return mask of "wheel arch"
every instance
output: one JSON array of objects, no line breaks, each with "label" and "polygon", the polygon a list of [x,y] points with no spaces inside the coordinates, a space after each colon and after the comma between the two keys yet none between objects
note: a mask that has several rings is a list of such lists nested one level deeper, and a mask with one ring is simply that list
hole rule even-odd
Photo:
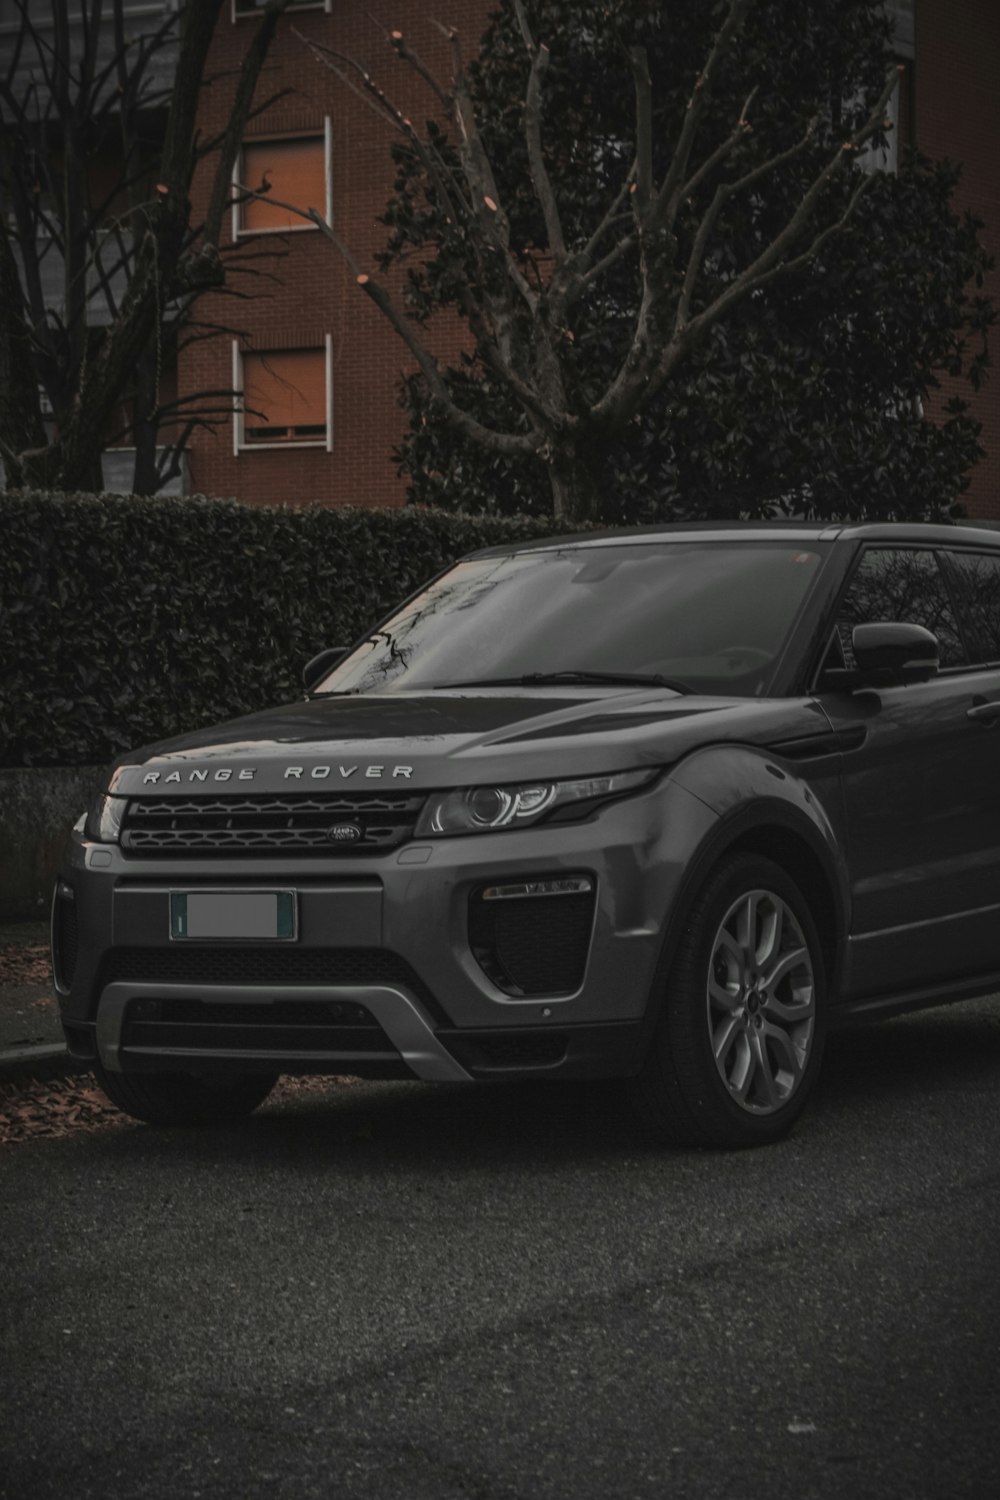
[{"label": "wheel arch", "polygon": [[792,877],[806,898],[820,937],[828,989],[832,992],[838,979],[844,932],[843,923],[838,919],[836,891],[832,876],[813,846],[798,829],[775,823],[755,826],[739,836],[720,853],[719,858],[735,854],[750,853],[771,859]]},{"label": "wheel arch", "polygon": [[791,875],[805,895],[820,937],[828,997],[836,996],[843,971],[849,911],[846,876],[829,823],[812,797],[793,800],[781,797],[759,796],[722,814],[717,823],[688,862],[684,880],[665,925],[663,939],[644,1020],[643,1050],[655,1029],[666,996],[667,982],[674,956],[696,898],[712,872],[724,858],[744,852],[771,859]]}]

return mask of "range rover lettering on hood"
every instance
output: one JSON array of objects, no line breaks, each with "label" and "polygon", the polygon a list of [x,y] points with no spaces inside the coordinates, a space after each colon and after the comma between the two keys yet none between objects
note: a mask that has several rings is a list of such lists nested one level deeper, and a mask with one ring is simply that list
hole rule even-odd
[{"label": "range rover lettering on hood", "polygon": [[[363,768],[357,765],[321,765],[306,767],[298,765],[286,766],[283,775],[284,780],[324,780],[336,775],[345,780],[358,776],[367,779],[411,779],[414,767],[406,765],[387,766],[380,764],[371,764]],[[201,783],[209,781],[226,782],[231,780],[252,781],[257,773],[257,768],[243,768],[237,769],[222,767],[210,771],[206,769],[194,769],[184,773],[177,771],[164,774],[158,771],[149,771],[142,776],[143,784],[179,784],[183,781]]]}]

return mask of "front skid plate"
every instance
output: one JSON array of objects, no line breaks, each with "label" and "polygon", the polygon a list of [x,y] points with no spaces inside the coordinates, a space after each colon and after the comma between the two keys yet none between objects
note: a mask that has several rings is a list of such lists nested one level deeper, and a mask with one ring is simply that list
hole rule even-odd
[{"label": "front skid plate", "polygon": [[[402,986],[268,986],[261,1003],[286,1000],[312,1001],[319,1003],[353,1002],[364,1006],[372,1013],[414,1075],[427,1081],[470,1082],[472,1077],[440,1044],[413,996]],[[121,1037],[126,1006],[137,998],[176,999],[198,998],[207,1002],[249,1003],[256,998],[243,987],[214,985],[198,986],[196,993],[190,986],[149,983],[113,982],[103,990],[97,1011],[96,1038],[100,1060],[108,1071],[122,1072]],[[254,1051],[254,1061],[273,1060],[278,1072],[282,1064],[300,1060],[300,1055],[280,1051],[264,1052]],[[211,1053],[192,1054],[192,1061],[238,1060],[247,1054],[234,1050],[212,1049]],[[308,1060],[350,1063],[341,1053],[310,1052]],[[169,1056],[183,1055],[173,1048]]]}]

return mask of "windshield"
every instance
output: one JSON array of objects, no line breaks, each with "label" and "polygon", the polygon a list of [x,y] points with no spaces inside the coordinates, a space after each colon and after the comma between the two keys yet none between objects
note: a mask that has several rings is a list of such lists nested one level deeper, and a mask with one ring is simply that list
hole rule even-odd
[{"label": "windshield", "polygon": [[668,679],[668,684],[695,692],[750,695],[762,692],[828,548],[822,545],[778,542],[660,542],[572,546],[470,559],[460,563],[420,593],[358,647],[321,683],[320,692],[378,693],[520,683],[539,686],[549,674],[561,674],[569,687],[575,674]]}]

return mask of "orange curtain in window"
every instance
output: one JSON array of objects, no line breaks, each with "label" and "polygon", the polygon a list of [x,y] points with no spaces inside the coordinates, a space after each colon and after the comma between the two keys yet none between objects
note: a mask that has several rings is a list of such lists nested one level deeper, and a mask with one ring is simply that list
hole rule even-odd
[{"label": "orange curtain in window", "polygon": [[[270,193],[274,198],[294,205],[304,210],[314,208],[323,216],[326,212],[326,178],[324,141],[322,137],[303,139],[246,143],[243,148],[242,181],[245,188],[260,189],[265,181],[270,183]],[[289,210],[260,199],[244,202],[241,209],[241,226],[244,231],[256,232],[301,227],[308,222]]]},{"label": "orange curtain in window", "polygon": [[324,349],[245,353],[243,357],[244,396],[244,438],[247,443],[299,441],[325,439],[327,430],[326,397],[326,358]]}]

